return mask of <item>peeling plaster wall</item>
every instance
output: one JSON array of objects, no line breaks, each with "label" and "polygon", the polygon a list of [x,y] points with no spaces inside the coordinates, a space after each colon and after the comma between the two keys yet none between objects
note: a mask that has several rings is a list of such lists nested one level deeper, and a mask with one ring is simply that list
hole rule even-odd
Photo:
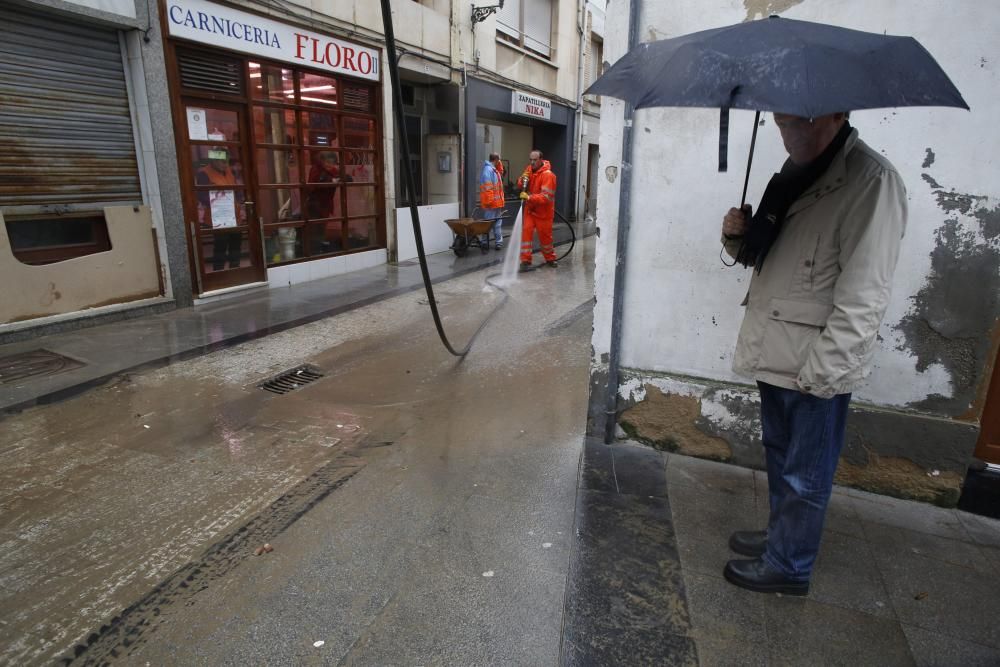
[{"label": "peeling plaster wall", "polygon": [[[867,31],[915,35],[942,64],[974,110],[919,108],[854,112],[852,120],[866,142],[885,153],[899,169],[908,188],[910,216],[892,299],[881,330],[872,378],[854,394],[859,401],[976,420],[975,400],[985,391],[984,374],[996,353],[995,331],[1000,313],[1000,189],[995,157],[1000,151],[1000,134],[995,131],[1000,79],[991,35],[1000,30],[1000,9],[967,0],[943,5],[929,0],[870,3],[860,0],[753,2],[677,0],[663,3],[643,2],[640,39],[664,38],[779,11],[786,17],[829,22]],[[724,210],[738,202],[753,123],[752,112],[733,111],[729,144],[730,172],[717,172],[718,111],[697,109],[645,109],[636,111],[632,227],[629,241],[623,328],[622,366],[741,383],[730,367],[749,276],[746,270],[724,267],[719,259],[719,228]],[[622,124],[621,104],[606,98],[602,122],[600,203],[594,346],[597,354],[608,351],[619,178]],[[747,200],[755,203],[785,155],[769,115],[763,116]],[[609,4],[606,58],[613,62],[625,49],[628,1],[614,0]]]},{"label": "peeling plaster wall", "polygon": [[[764,456],[760,438],[759,397],[756,390],[743,386],[627,370],[623,375],[619,393],[622,407],[619,423],[628,437],[664,450],[756,468],[764,469]],[[958,499],[970,453],[978,433],[975,426],[941,418],[851,404],[846,439],[836,477],[836,483],[873,492],[930,502],[944,506],[954,506]]]},{"label": "peeling plaster wall", "polygon": [[[862,448],[868,454],[844,460],[859,468],[849,477],[856,481],[880,466],[886,479],[914,464],[931,488],[941,480],[925,476],[928,469],[962,471],[972,454],[975,432],[1000,334],[1000,173],[996,162],[1000,141],[994,119],[1000,114],[998,60],[992,36],[1000,32],[1000,6],[965,0],[944,4],[930,0],[742,0],[646,0],[640,20],[640,40],[661,39],[777,13],[790,18],[832,23],[855,29],[913,35],[935,56],[973,109],[912,108],[853,112],[851,121],[867,144],[885,153],[901,173],[908,189],[909,219],[891,301],[882,326],[872,375],[855,394],[855,405],[889,409],[894,425]],[[594,391],[607,372],[620,180],[622,170],[633,169],[632,209],[624,299],[622,366],[642,375],[685,377],[694,386],[747,386],[746,400],[757,400],[748,380],[732,374],[731,363],[749,277],[747,270],[724,267],[719,259],[721,218],[728,207],[738,205],[753,124],[753,112],[733,111],[730,125],[728,174],[717,172],[718,110],[701,109],[646,109],[635,112],[633,164],[621,164],[622,104],[603,98],[593,349]],[[786,155],[769,114],[762,116],[747,199],[755,204]],[[611,0],[607,13],[606,59],[612,63],[625,51],[629,1]],[[749,431],[730,436],[713,427],[731,445],[732,461],[752,466],[759,450]],[[724,423],[732,413],[749,424],[756,417],[748,412],[732,412],[719,401],[701,401],[701,415],[709,424]],[[903,422],[924,423],[925,414],[962,431],[951,439],[898,426]],[[945,503],[948,493],[908,489],[897,493]],[[894,484],[866,482],[867,488],[887,492]],[[918,452],[904,446],[908,438],[922,441]]]}]

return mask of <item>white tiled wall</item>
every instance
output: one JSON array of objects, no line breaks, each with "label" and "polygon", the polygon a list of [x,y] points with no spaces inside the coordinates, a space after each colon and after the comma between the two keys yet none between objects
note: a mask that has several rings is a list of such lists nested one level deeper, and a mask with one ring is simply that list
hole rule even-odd
[{"label": "white tiled wall", "polygon": [[269,268],[267,274],[270,288],[284,287],[296,284],[330,277],[354,271],[380,266],[387,262],[387,254],[385,248],[364,252],[284,266]]}]

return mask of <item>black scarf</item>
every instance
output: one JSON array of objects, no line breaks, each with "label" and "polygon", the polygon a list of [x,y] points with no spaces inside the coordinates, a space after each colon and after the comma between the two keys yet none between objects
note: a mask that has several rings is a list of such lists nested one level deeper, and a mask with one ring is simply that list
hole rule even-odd
[{"label": "black scarf", "polygon": [[801,167],[794,164],[789,158],[768,183],[757,209],[750,220],[735,260],[746,267],[753,266],[760,273],[765,257],[780,233],[788,210],[795,201],[827,171],[834,157],[843,147],[852,129],[846,120],[838,133],[824,151],[810,163]]}]

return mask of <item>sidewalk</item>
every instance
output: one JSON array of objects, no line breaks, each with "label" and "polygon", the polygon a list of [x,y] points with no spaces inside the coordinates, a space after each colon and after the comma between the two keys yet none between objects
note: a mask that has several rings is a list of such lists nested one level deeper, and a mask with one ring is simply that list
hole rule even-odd
[{"label": "sidewalk", "polygon": [[1000,611],[1000,520],[835,486],[809,596],[802,598],[754,593],[732,586],[721,576],[726,560],[741,557],[728,551],[727,540],[732,531],[759,528],[766,523],[768,502],[765,472],[662,452],[623,440],[610,447],[589,438],[585,445],[577,508],[576,545],[568,583],[563,665],[617,664],[722,665],[856,665],[987,666],[1000,664],[1000,634],[994,622]]},{"label": "sidewalk", "polygon": [[[0,417],[36,405],[59,401],[84,391],[124,372],[151,369],[265,336],[411,291],[424,289],[418,259],[397,264],[388,264],[283,288],[258,289],[194,307],[36,338],[0,346],[0,358],[40,350],[44,350],[68,358],[67,368],[47,375],[35,375],[10,384],[0,384]],[[464,258],[449,251],[428,255],[427,260],[432,284],[491,266],[501,266],[506,249],[483,254],[473,247]],[[556,244],[569,242],[569,234],[564,225],[556,225]],[[578,223],[575,228],[579,240],[582,226]]]}]

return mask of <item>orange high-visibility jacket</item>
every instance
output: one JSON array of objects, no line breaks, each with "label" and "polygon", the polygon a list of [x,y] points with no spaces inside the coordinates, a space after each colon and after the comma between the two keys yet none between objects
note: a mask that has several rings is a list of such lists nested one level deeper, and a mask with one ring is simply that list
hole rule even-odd
[{"label": "orange high-visibility jacket", "polygon": [[556,175],[552,172],[549,161],[543,159],[541,167],[534,171],[530,171],[529,183],[527,190],[530,196],[526,203],[526,213],[541,219],[553,220],[555,209],[555,196],[557,184]]},{"label": "orange high-visibility jacket", "polygon": [[480,204],[483,209],[491,209],[502,208],[504,205],[504,194],[503,185],[499,174],[497,170],[491,162],[486,161],[481,172],[480,185]]}]

